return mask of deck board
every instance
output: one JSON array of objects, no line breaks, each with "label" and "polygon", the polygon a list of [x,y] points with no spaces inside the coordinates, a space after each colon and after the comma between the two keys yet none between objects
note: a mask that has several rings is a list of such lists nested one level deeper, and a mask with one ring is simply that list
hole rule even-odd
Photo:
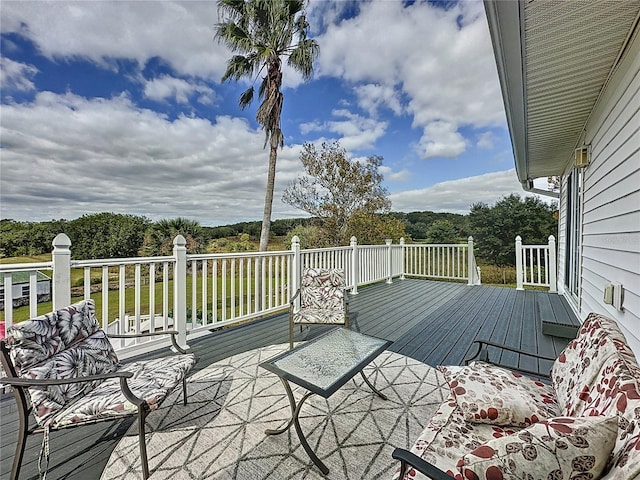
[{"label": "deck board", "polygon": [[[542,335],[536,304],[542,296],[564,317],[573,315],[563,298],[546,299],[548,293],[487,286],[471,286],[461,283],[409,279],[395,279],[391,284],[381,283],[359,288],[358,294],[350,297],[351,329],[394,341],[389,350],[414,358],[430,365],[447,364],[460,364],[472,353],[472,340],[480,338],[502,343],[552,357],[556,357],[569,340]],[[48,478],[81,480],[98,478],[117,443],[134,421],[130,419],[65,430],[51,433],[51,460]],[[246,325],[216,331],[209,335],[186,339],[199,360],[194,369],[199,370],[226,357],[263,346],[288,342],[288,314],[284,312]],[[2,446],[0,450],[0,475],[7,478],[12,460],[18,423],[14,400],[9,393],[0,396]],[[29,479],[38,477],[37,460],[42,436],[34,435],[29,438],[21,478]],[[325,331],[328,327],[315,326],[302,330],[295,329],[296,341],[312,338]],[[548,362],[521,364],[546,373],[552,365]],[[516,356],[504,354],[501,359],[517,366]],[[162,356],[166,351],[145,356]]]}]

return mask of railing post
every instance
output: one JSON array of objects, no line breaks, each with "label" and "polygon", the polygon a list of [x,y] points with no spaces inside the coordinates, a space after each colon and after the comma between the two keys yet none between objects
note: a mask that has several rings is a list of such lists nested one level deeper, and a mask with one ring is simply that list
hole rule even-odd
[{"label": "railing post", "polygon": [[173,313],[174,327],[178,332],[178,344],[184,348],[188,348],[186,341],[186,324],[187,320],[186,309],[187,305],[186,290],[187,258],[186,239],[181,235],[177,235],[173,241],[174,247],[173,252],[175,260],[174,273],[174,311]]},{"label": "railing post", "polygon": [[71,280],[70,276],[71,260],[71,240],[66,234],[60,233],[54,239],[52,243],[53,247],[52,258],[53,280],[53,292],[52,294],[54,311],[65,307],[71,304]]},{"label": "railing post", "polygon": [[403,280],[405,279],[405,241],[404,237],[401,237],[399,243],[401,247],[400,264],[400,273],[401,271],[400,279]]},{"label": "railing post", "polygon": [[[300,240],[298,236],[293,236],[291,242],[291,247],[293,254],[291,269],[291,276],[289,298],[293,297],[301,286],[301,265],[300,244]],[[296,298],[295,312],[299,310],[300,297]]]},{"label": "railing post", "polygon": [[352,236],[350,240],[350,246],[352,250],[352,254],[351,265],[352,276],[351,280],[352,284],[351,294],[355,296],[358,292],[357,290],[359,279],[359,254],[357,240],[355,236]]},{"label": "railing post", "polygon": [[550,234],[548,243],[549,247],[549,264],[547,267],[549,270],[549,291],[553,293],[557,293],[557,269],[556,248],[555,237]]},{"label": "railing post", "polygon": [[523,280],[522,247],[522,238],[518,235],[515,240],[516,269],[517,290],[524,290],[523,285]]},{"label": "railing post", "polygon": [[468,240],[468,257],[467,261],[468,269],[468,285],[474,285],[475,270],[476,266],[475,264],[474,249],[473,237],[469,235]]},{"label": "railing post", "polygon": [[387,246],[387,259],[388,277],[386,281],[387,285],[392,283],[393,271],[392,246],[391,248],[392,243],[392,239],[386,239],[385,242]]}]

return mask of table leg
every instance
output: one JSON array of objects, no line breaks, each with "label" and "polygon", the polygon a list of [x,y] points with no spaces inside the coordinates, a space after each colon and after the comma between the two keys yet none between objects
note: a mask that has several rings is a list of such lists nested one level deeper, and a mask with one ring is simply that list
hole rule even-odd
[{"label": "table leg", "polygon": [[303,404],[314,392],[307,392],[301,399],[297,406],[289,383],[286,379],[280,378],[280,379],[284,386],[289,400],[292,413],[292,416],[286,426],[281,429],[269,429],[265,430],[265,435],[275,435],[282,434],[290,428],[292,424],[294,425],[301,444],[315,465],[326,475],[329,471],[328,467],[319,459],[308,443],[302,431],[299,421],[299,414]]},{"label": "table leg", "polygon": [[375,393],[380,397],[385,400],[387,400],[387,397],[373,386],[373,385],[367,378],[364,374],[364,373],[361,369],[360,373],[362,377],[365,382],[370,388]]}]

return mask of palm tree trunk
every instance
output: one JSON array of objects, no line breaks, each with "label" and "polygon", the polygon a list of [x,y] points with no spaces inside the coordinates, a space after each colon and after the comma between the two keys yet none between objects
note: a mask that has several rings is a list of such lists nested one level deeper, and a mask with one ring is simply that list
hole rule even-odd
[{"label": "palm tree trunk", "polygon": [[277,146],[270,146],[270,152],[267,183],[265,198],[260,241],[259,250],[261,252],[267,251],[270,229],[275,180],[277,153]]}]

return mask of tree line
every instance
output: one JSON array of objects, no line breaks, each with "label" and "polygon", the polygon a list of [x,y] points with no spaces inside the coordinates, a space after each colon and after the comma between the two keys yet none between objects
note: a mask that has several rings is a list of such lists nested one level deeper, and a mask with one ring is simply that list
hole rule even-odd
[{"label": "tree line", "polygon": [[[188,253],[204,253],[210,251],[211,242],[220,239],[236,239],[237,244],[230,249],[250,250],[255,247],[246,241],[260,238],[261,221],[246,222],[214,227],[201,226],[198,222],[186,218],[166,219],[154,222],[142,216],[108,213],[86,215],[73,220],[54,220],[46,222],[24,222],[7,219],[0,220],[0,257],[8,257],[51,253],[53,239],[58,233],[65,232],[72,241],[73,259],[102,258],[122,258],[140,256],[171,255],[173,247],[173,240],[178,233],[186,237]],[[466,215],[418,211],[408,213],[394,212],[375,214],[383,222],[390,219],[403,226],[405,241],[429,243],[465,243],[469,235],[474,237],[476,258],[486,264],[511,265],[515,263],[514,244],[516,235],[520,235],[527,244],[546,244],[549,235],[557,235],[557,207],[533,197],[510,195],[491,205],[480,203],[472,205],[470,213]],[[271,236],[289,238],[297,234],[308,234],[318,227],[318,218],[279,219],[272,222]],[[383,231],[379,237],[368,243],[357,236],[359,244],[382,243],[385,239]],[[306,237],[302,243],[305,248],[314,247],[313,237]]]}]

